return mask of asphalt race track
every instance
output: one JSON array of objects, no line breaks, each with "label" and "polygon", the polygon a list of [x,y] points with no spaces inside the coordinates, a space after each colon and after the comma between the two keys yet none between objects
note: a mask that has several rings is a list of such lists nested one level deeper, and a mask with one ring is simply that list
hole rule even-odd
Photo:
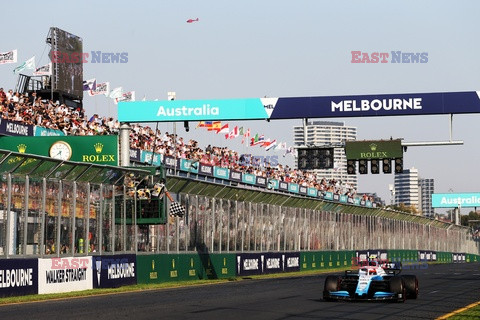
[{"label": "asphalt race track", "polygon": [[404,274],[416,274],[419,279],[420,294],[418,300],[409,300],[405,303],[365,302],[326,302],[321,299],[325,275],[272,279],[232,281],[228,283],[140,292],[61,300],[0,306],[0,319],[129,319],[133,320],[144,319],[302,319],[432,319],[469,304],[480,300],[480,263],[464,264],[433,265],[421,270],[403,270]]}]

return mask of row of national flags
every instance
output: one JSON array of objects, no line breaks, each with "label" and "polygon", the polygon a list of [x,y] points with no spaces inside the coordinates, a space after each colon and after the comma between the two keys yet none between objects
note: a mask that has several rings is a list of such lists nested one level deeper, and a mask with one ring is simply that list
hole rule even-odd
[{"label": "row of national flags", "polygon": [[287,142],[279,142],[275,139],[265,138],[265,136],[257,133],[251,137],[251,132],[249,128],[240,127],[236,126],[230,130],[228,123],[222,125],[222,121],[201,121],[197,124],[196,128],[204,128],[217,134],[224,134],[225,139],[234,139],[240,137],[242,138],[241,143],[252,147],[257,146],[265,148],[265,151],[273,150],[278,151],[285,151],[284,156],[288,154],[294,155],[295,149],[292,147],[287,147]]},{"label": "row of national flags", "polygon": [[[123,92],[123,87],[118,87],[110,90],[110,82],[97,83],[96,79],[83,80],[83,82],[83,91],[87,91],[90,96],[103,95],[112,99],[116,105],[120,101],[135,101],[135,91]],[[33,70],[33,76],[52,76],[52,62],[36,68],[35,57],[34,55],[32,58],[28,59],[13,69],[14,75],[28,69]],[[17,63],[17,49],[6,52],[0,52],[0,64],[8,64]]]}]

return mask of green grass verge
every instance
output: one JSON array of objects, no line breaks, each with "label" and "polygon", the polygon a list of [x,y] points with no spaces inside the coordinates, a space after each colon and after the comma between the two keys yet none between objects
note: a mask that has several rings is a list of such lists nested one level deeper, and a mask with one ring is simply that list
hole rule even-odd
[{"label": "green grass verge", "polygon": [[31,295],[10,297],[0,298],[0,306],[9,304],[35,302],[59,299],[68,299],[102,295],[111,294],[118,294],[130,292],[167,289],[190,286],[207,285],[211,285],[233,281],[240,281],[252,279],[267,279],[278,278],[295,277],[308,276],[325,273],[331,273],[340,272],[345,270],[348,268],[331,268],[333,269],[312,270],[284,273],[279,273],[273,274],[248,276],[225,279],[205,280],[198,280],[171,282],[167,282],[158,284],[140,284],[116,288],[100,289],[93,289],[89,290],[64,293]]},{"label": "green grass verge", "polygon": [[480,305],[477,305],[477,306],[454,315],[450,317],[447,318],[450,320],[457,320],[476,319],[480,319]]}]

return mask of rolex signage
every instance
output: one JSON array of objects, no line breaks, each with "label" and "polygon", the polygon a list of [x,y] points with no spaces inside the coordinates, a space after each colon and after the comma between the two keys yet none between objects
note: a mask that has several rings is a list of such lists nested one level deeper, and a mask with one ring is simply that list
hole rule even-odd
[{"label": "rolex signage", "polygon": [[107,136],[59,136],[37,137],[16,137],[0,136],[0,149],[23,153],[49,157],[61,160],[91,163],[118,166],[118,136],[112,135]]},{"label": "rolex signage", "polygon": [[345,146],[345,151],[347,160],[360,160],[364,159],[368,160],[375,159],[384,159],[403,158],[403,151],[400,138],[394,140],[384,140],[346,141]]}]

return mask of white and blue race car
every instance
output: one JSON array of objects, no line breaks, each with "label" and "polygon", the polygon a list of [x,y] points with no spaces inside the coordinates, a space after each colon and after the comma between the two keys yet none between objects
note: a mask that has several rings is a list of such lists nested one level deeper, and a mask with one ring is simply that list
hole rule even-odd
[{"label": "white and blue race car", "polygon": [[390,263],[383,263],[373,260],[369,260],[360,267],[357,272],[350,270],[346,271],[344,276],[337,276],[331,275],[326,278],[323,294],[324,300],[332,301],[333,300],[388,300],[404,302],[407,299],[416,299],[418,296],[418,278],[414,275],[398,275],[401,271],[401,265]]}]

